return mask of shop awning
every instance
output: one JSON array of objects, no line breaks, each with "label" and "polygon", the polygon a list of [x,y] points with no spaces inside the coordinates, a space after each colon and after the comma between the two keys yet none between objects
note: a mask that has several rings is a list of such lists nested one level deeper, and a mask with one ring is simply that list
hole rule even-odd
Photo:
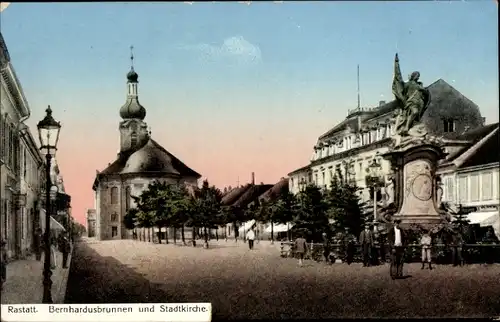
[{"label": "shop awning", "polygon": [[251,220],[246,222],[240,227],[239,227],[238,231],[241,232],[245,232],[251,228],[255,223],[255,220]]},{"label": "shop awning", "polygon": [[499,211],[493,211],[491,212],[474,212],[467,214],[467,218],[470,222],[470,224],[478,224],[482,227],[488,226],[492,226],[494,230],[496,235],[500,238],[500,215]]},{"label": "shop awning", "polygon": [[288,224],[271,224],[273,225],[272,228],[270,223],[269,225],[265,230],[266,233],[271,233],[271,229],[274,233],[285,232],[286,232],[294,226],[294,224],[290,223]]},{"label": "shop awning", "polygon": [[[62,231],[66,231],[66,230],[63,225],[56,220],[51,216],[50,219],[50,226],[51,230]],[[44,232],[45,229],[45,211],[46,210],[42,209],[40,211],[40,226]]]}]

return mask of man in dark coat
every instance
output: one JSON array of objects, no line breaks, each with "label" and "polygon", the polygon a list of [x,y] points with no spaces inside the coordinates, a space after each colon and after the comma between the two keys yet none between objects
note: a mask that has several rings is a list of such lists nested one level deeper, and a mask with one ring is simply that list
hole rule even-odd
[{"label": "man in dark coat", "polygon": [[342,243],[345,256],[345,262],[349,265],[353,262],[356,244],[357,241],[355,235],[351,233],[349,227],[346,227],[344,233],[342,237]]},{"label": "man in dark coat", "polygon": [[[391,257],[391,277],[394,279],[403,277],[403,271],[404,255],[406,240],[406,235],[404,231],[400,226],[401,222],[400,220],[395,220],[394,225],[388,232],[387,236],[391,251],[392,256]],[[395,267],[396,272],[392,271]]]},{"label": "man in dark coat", "polygon": [[43,234],[42,229],[38,228],[37,228],[35,232],[34,241],[34,249],[36,260],[39,261],[41,260],[42,249],[43,239]]},{"label": "man in dark coat", "polygon": [[370,265],[370,261],[371,251],[374,244],[374,238],[373,233],[370,229],[370,225],[366,224],[368,225],[365,225],[365,229],[360,233],[359,242],[362,248],[363,260],[363,266],[366,267]]},{"label": "man in dark coat", "polygon": [[69,254],[71,250],[71,245],[67,236],[65,232],[61,234],[59,239],[58,241],[59,251],[62,253],[63,257],[63,268],[67,268],[67,263]]}]

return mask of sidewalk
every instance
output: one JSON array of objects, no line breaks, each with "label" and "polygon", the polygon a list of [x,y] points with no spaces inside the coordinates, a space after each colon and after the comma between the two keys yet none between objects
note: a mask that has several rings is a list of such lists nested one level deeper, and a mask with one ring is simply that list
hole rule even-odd
[{"label": "sidewalk", "polygon": [[[25,260],[17,260],[9,263],[7,267],[7,277],[1,292],[1,304],[37,304],[42,303],[43,293],[43,270],[44,256],[42,255],[41,261],[36,261],[35,256],[33,255]],[[56,257],[57,267],[52,272],[52,299],[55,304],[60,304],[64,303],[67,281],[69,273],[69,268],[71,264],[71,253],[68,257],[68,269],[62,269],[62,254],[56,251]]]}]

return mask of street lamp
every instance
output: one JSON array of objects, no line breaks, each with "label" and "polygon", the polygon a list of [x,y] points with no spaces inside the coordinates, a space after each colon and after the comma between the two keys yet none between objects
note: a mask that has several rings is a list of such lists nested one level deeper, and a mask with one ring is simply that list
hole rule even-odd
[{"label": "street lamp", "polygon": [[[46,208],[44,240],[45,248],[45,254],[43,274],[43,296],[42,303],[52,303],[51,288],[52,284],[51,277],[52,273],[50,259],[50,218],[51,214],[50,210],[51,198],[51,192],[54,193],[54,189],[52,189],[52,185],[50,173],[51,165],[51,161],[56,152],[60,129],[61,127],[60,123],[54,120],[52,116],[52,111],[49,105],[46,111],[46,116],[37,125],[40,143],[41,145],[40,150],[45,154],[46,160],[46,185],[45,183],[46,199],[45,208]],[[57,195],[57,190],[55,192]]]},{"label": "street lamp", "polygon": [[373,189],[373,219],[374,229],[377,230],[377,196],[379,188],[383,185],[383,182],[381,172],[382,167],[375,157],[370,164],[367,169],[368,175],[366,178],[366,184]]}]

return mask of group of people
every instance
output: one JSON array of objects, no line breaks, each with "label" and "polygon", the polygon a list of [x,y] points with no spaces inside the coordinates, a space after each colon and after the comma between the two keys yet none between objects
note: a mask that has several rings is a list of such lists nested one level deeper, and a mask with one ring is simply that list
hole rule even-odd
[{"label": "group of people", "polygon": [[[56,237],[52,236],[49,246],[50,248],[50,257],[51,269],[55,269],[57,264],[56,247],[62,255],[62,269],[68,269],[68,258],[71,251],[71,242],[67,233],[63,232]],[[33,244],[33,248],[36,260],[41,261],[43,252],[45,251],[45,245],[42,230],[39,228],[36,229]],[[0,265],[1,285],[2,289],[7,277],[7,267],[8,263],[6,241],[2,239],[1,244],[1,260]]]},{"label": "group of people", "polygon": [[[363,266],[366,267],[379,264],[379,261],[385,262],[386,256],[386,251],[390,250],[391,266],[391,275],[394,279],[403,277],[403,267],[406,245],[410,244],[408,232],[401,228],[401,220],[395,220],[393,226],[382,234],[378,234],[373,230],[373,226],[369,224],[365,225],[364,230],[360,233],[358,238],[350,232],[350,228],[345,228],[344,233],[337,235],[333,243],[341,245],[340,254],[333,254],[331,240],[326,233],[323,233],[323,256],[326,263],[331,264],[337,258],[343,256],[342,260],[350,265],[353,261],[357,245],[361,246]],[[452,262],[454,266],[461,266],[465,263],[462,254],[464,246],[464,240],[463,235],[459,228],[455,227],[454,232],[450,234],[451,238],[449,245],[451,248]],[[421,269],[427,268],[432,271],[432,252],[433,238],[430,231],[423,231],[418,242],[421,248]],[[303,260],[309,249],[305,238],[301,236],[295,240],[293,247],[294,251],[299,260],[299,265],[303,266]]]}]

